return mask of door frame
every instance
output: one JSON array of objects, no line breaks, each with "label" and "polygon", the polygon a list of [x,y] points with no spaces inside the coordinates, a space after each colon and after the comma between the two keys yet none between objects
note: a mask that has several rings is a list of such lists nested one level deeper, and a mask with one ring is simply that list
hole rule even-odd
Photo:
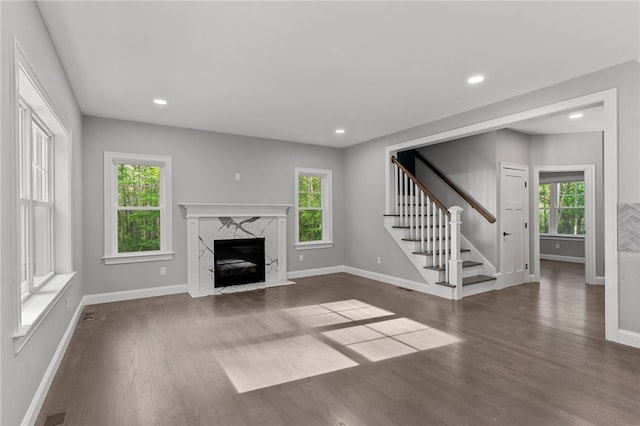
[{"label": "door frame", "polygon": [[[529,166],[515,163],[505,162],[500,162],[499,169],[499,188],[498,192],[499,196],[498,221],[498,238],[499,262],[500,268],[499,288],[505,288],[504,281],[504,263],[503,248],[504,238],[501,237],[504,230],[504,221],[502,220],[503,202],[503,184],[502,179],[504,169],[518,170],[524,172],[526,185],[524,189],[525,194],[524,201],[525,222],[527,226],[531,224],[531,213],[529,209],[529,195],[530,187],[529,182],[530,178],[529,173]],[[524,246],[523,257],[524,262],[528,267],[528,272],[526,274],[524,283],[530,282],[530,273],[531,269],[530,260],[530,241],[529,236],[530,232],[523,232]]]},{"label": "door frame", "polygon": [[[617,248],[618,233],[617,224],[618,186],[618,99],[617,87],[565,100],[545,104],[522,111],[509,113],[480,121],[475,121],[473,116],[468,113],[459,117],[473,123],[453,128],[385,147],[385,156],[381,159],[385,172],[385,211],[390,212],[393,207],[393,175],[391,156],[396,155],[398,151],[416,148],[457,139],[507,127],[531,119],[603,104],[604,114],[603,159],[604,175],[605,271],[605,340],[620,342],[619,315],[619,256]],[[508,108],[515,109],[512,102]]]},{"label": "door frame", "polygon": [[[540,172],[583,172],[585,185],[585,279],[587,284],[598,284],[596,273],[596,247],[595,243],[596,231],[595,223],[596,217],[596,211],[595,164],[573,164],[569,165],[534,166],[533,179],[533,183],[531,187],[536,189],[533,193],[532,207],[539,206],[539,181]],[[540,247],[539,216],[536,208],[536,212],[532,212],[533,220],[532,226],[533,242],[533,254],[534,272],[533,281],[540,281]]]}]

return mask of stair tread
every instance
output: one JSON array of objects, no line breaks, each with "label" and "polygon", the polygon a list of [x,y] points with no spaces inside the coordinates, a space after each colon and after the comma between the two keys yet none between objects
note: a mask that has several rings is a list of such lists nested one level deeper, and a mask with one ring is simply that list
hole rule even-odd
[{"label": "stair tread", "polygon": [[[401,225],[393,225],[392,228],[399,229],[421,228],[426,228],[428,227],[430,228],[439,227],[437,225],[421,226],[415,226],[413,227]],[[443,224],[439,226],[440,227],[444,228],[446,226]]]},{"label": "stair tread", "polygon": [[[433,254],[433,251],[415,251],[411,253],[413,254],[420,255],[424,255],[429,256]],[[470,252],[470,249],[460,249],[460,253],[466,252]],[[436,251],[436,255],[437,254],[440,252]],[[447,252],[449,253],[452,251],[450,250]]]},{"label": "stair tread", "polygon": [[496,280],[496,277],[493,277],[485,275],[479,274],[481,275],[477,275],[469,277],[464,277],[463,280],[463,286],[468,285],[475,284],[488,281]]},{"label": "stair tread", "polygon": [[[421,239],[417,238],[402,238],[402,241],[421,242]],[[438,238],[433,238],[433,237],[428,240],[426,239],[423,241],[439,241],[442,239]],[[449,239],[450,241],[450,237],[448,238],[444,238],[441,240]]]},{"label": "stair tread", "polygon": [[[383,214],[383,216],[388,217],[401,217],[401,215],[399,214]],[[431,214],[427,215],[426,213],[421,216],[427,217],[428,216],[434,217],[436,215]],[[416,217],[417,215],[419,218],[420,214],[414,214],[410,216]]]},{"label": "stair tread", "polygon": [[[462,264],[462,268],[466,268],[483,265],[482,264],[482,262],[468,261],[463,261]],[[444,271],[445,269],[444,267],[426,266],[423,268],[436,271]]]},{"label": "stair tread", "polygon": [[440,281],[442,282],[436,282],[437,286],[438,285],[444,286],[452,288],[456,288],[456,286],[445,281]]},{"label": "stair tread", "polygon": [[[489,281],[496,280],[496,277],[494,277],[483,275],[476,275],[469,277],[464,277],[462,285],[465,286]],[[435,284],[453,288],[457,287],[456,286],[445,281],[437,282]]]}]

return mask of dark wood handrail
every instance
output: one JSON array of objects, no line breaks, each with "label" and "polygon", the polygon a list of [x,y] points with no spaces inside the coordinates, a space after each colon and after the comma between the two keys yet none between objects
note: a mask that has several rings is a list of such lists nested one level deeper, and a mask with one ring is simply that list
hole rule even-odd
[{"label": "dark wood handrail", "polygon": [[396,164],[409,178],[409,179],[419,187],[442,211],[444,211],[447,216],[450,216],[450,213],[446,207],[415,177],[410,171],[406,169],[406,167],[401,164],[395,156],[392,156],[392,163]]},{"label": "dark wood handrail", "polygon": [[496,223],[496,218],[468,193],[458,186],[448,178],[438,169],[418,152],[414,150],[414,155],[437,175],[441,179],[468,203],[474,209],[490,223]]}]

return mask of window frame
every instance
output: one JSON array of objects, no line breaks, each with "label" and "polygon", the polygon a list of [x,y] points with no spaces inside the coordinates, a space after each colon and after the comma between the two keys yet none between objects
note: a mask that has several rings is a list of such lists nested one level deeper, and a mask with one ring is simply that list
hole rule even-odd
[{"label": "window frame", "polygon": [[[333,235],[333,226],[332,173],[332,169],[324,169],[300,167],[295,167],[294,193],[295,195],[295,242],[294,246],[296,250],[331,248],[334,246]],[[299,180],[300,176],[320,177],[321,181],[322,236],[322,240],[300,242],[299,216],[300,214],[299,197]]]},{"label": "window frame", "polygon": [[[104,254],[103,258],[105,265],[157,261],[172,260],[174,255],[172,244],[172,164],[169,156],[104,151]],[[118,201],[118,177],[117,168],[118,164],[128,164],[160,167],[160,250],[120,253],[118,251],[117,218],[120,207]]]},{"label": "window frame", "polygon": [[[26,343],[44,321],[69,288],[75,275],[73,268],[74,263],[73,230],[74,216],[72,183],[74,170],[72,160],[73,144],[71,128],[37,73],[15,36],[10,36],[12,53],[10,57],[9,82],[9,130],[11,137],[10,155],[14,160],[10,169],[11,179],[11,202],[7,209],[11,211],[11,220],[15,225],[11,234],[13,253],[5,253],[12,263],[11,274],[13,314],[13,349],[16,354],[20,352]],[[23,194],[21,190],[21,172],[33,173],[32,164],[21,164],[21,103],[26,104],[37,113],[38,127],[46,130],[51,140],[49,152],[49,195],[53,212],[50,218],[51,246],[50,273],[24,297],[22,292],[21,265],[22,260],[20,226],[21,209]],[[29,145],[32,150],[32,133],[30,128]]]},{"label": "window frame", "polygon": [[[19,165],[18,180],[18,202],[19,216],[22,216],[22,207],[26,207],[26,242],[21,235],[18,239],[18,252],[21,256],[25,249],[27,260],[23,266],[20,258],[20,269],[25,268],[26,281],[20,281],[20,294],[22,303],[55,275],[55,241],[54,237],[55,219],[55,200],[54,139],[53,133],[25,99],[19,96],[18,123],[22,125],[18,133],[19,137],[18,146]],[[34,162],[35,150],[34,132],[36,125],[45,136],[47,164],[46,177],[46,200],[37,200],[35,192]],[[36,207],[45,207],[48,211],[47,217],[49,234],[46,255],[49,270],[37,279],[35,274],[36,252],[39,247],[36,238]]]},{"label": "window frame", "polygon": [[[540,180],[539,186],[549,184],[549,196],[550,204],[548,208],[549,212],[549,233],[538,232],[541,237],[559,237],[577,239],[584,239],[587,232],[585,228],[585,234],[566,234],[558,233],[557,228],[558,225],[557,220],[559,210],[570,209],[582,209],[584,213],[583,215],[585,218],[587,213],[586,192],[586,184],[584,179],[558,180],[557,178],[552,180]],[[565,183],[578,183],[582,182],[585,187],[585,191],[582,206],[564,207],[558,207],[559,195],[559,185]],[[547,208],[538,207],[538,217],[540,211]],[[538,195],[539,193],[539,187],[538,188]],[[540,221],[538,226],[540,227]]]}]

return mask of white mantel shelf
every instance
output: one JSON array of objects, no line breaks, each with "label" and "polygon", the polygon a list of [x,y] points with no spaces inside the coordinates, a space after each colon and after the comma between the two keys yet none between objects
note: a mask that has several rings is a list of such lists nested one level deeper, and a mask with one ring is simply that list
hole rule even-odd
[{"label": "white mantel shelf", "polygon": [[179,205],[184,211],[186,218],[221,217],[253,217],[257,216],[272,217],[286,217],[288,210],[293,205],[279,204],[232,204],[210,203],[179,203]]},{"label": "white mantel shelf", "polygon": [[[200,297],[224,292],[248,290],[294,283],[286,279],[287,268],[286,263],[287,252],[286,247],[286,218],[291,205],[281,204],[179,203],[180,209],[187,220],[188,290],[192,297]],[[214,240],[220,239],[257,237],[263,235],[266,239],[265,245],[267,268],[265,282],[225,287],[215,287],[210,271],[214,261],[212,248]]]}]

